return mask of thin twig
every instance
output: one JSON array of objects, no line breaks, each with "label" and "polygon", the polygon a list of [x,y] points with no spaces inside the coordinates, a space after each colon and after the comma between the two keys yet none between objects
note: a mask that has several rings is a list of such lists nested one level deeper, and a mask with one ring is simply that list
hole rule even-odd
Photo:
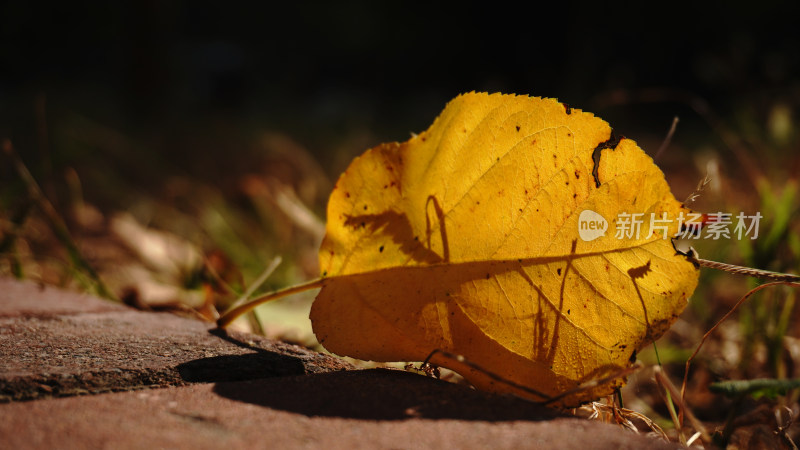
[{"label": "thin twig", "polygon": [[729,129],[722,119],[714,112],[708,102],[699,96],[681,89],[663,88],[650,88],[632,91],[624,90],[614,91],[597,98],[595,102],[600,108],[618,104],[627,104],[636,102],[645,103],[656,103],[675,102],[685,104],[696,112],[711,128],[715,132],[738,161],[738,165],[743,168],[752,186],[757,187],[765,177],[755,159],[750,154],[750,145],[736,133]]},{"label": "thin twig", "polygon": [[486,375],[495,380],[519,390],[546,400],[536,402],[537,403],[547,405],[555,402],[576,393],[582,392],[607,383],[619,378],[624,377],[642,368],[642,366],[637,363],[628,368],[624,368],[612,375],[600,379],[587,381],[572,389],[563,392],[552,397],[530,387],[517,383],[491,371],[476,363],[470,361],[462,355],[457,354],[441,349],[434,349],[423,362],[423,364],[428,364],[432,357],[437,354],[441,354],[447,358],[454,360]]},{"label": "thin twig", "polygon": [[[689,420],[696,431],[700,433],[700,437],[704,444],[707,446],[711,444],[711,439],[701,421],[696,418],[685,402],[682,396],[682,390],[680,394],[675,386],[664,373],[662,368],[659,366],[654,366],[654,375],[658,383],[667,390],[670,394],[678,403],[681,418],[685,415]],[[688,440],[686,442],[688,446]]]},{"label": "thin twig", "polygon": [[693,259],[700,265],[704,267],[720,270],[739,275],[743,275],[776,281],[791,282],[800,282],[800,276],[792,274],[757,269],[712,261],[698,258]]},{"label": "thin twig", "polygon": [[775,410],[775,416],[776,422],[778,426],[777,430],[772,432],[782,438],[787,445],[793,450],[798,450],[797,446],[786,432],[793,423],[794,417],[792,409],[784,405],[782,409],[788,415],[788,419],[783,423],[781,423],[780,410]]},{"label": "thin twig", "polygon": [[765,288],[780,285],[786,285],[800,288],[800,283],[784,281],[777,281],[760,285],[750,290],[710,329],[705,333],[696,349],[687,360],[685,367],[684,377],[680,393],[680,399],[683,403],[691,363],[700,350],[707,339],[716,329],[723,322],[745,301],[753,294]]},{"label": "thin twig", "polygon": [[669,130],[664,140],[659,148],[653,157],[653,161],[657,160],[670,144],[676,130],[677,125],[679,121],[678,116],[674,116],[673,120]]},{"label": "thin twig", "polygon": [[[486,375],[495,380],[527,393],[541,398],[548,402],[553,399],[550,396],[532,388],[519,384],[493,372],[469,360],[462,355],[439,349],[435,349],[426,357],[422,364],[429,364],[434,355],[439,354],[443,355],[445,357],[463,364],[473,369]],[[544,402],[535,402],[539,404]]]}]

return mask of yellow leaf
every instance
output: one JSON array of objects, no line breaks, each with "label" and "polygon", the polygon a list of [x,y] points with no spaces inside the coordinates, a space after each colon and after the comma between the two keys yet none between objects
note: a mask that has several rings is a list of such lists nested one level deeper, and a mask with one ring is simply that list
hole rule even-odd
[{"label": "yellow leaf", "polygon": [[[329,201],[326,234],[319,253],[324,284],[312,308],[311,318],[318,340],[333,353],[377,361],[421,361],[436,348],[456,353],[502,377],[553,397],[588,381],[616,375],[629,366],[634,352],[660,336],[683,310],[697,283],[698,269],[665,238],[677,234],[679,213],[688,213],[672,195],[663,175],[653,162],[631,139],[614,139],[609,124],[591,114],[564,105],[555,100],[501,94],[469,93],[452,100],[430,128],[406,142],[383,144],[356,158],[338,181]],[[433,362],[458,371],[478,388],[531,396],[455,360],[441,357]],[[559,404],[573,405],[605,395],[624,382],[623,378],[564,397]],[[615,236],[623,214],[643,214],[639,236]],[[651,227],[650,214],[671,219],[666,230]]]}]

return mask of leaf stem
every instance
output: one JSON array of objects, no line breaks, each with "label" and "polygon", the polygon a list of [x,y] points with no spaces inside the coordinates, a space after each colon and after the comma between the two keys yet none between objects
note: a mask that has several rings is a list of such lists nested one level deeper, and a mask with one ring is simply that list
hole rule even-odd
[{"label": "leaf stem", "polygon": [[259,297],[225,312],[217,321],[217,328],[225,328],[233,321],[240,316],[250,311],[260,305],[286,296],[324,286],[325,279],[318,278],[304,283],[288,287]]}]

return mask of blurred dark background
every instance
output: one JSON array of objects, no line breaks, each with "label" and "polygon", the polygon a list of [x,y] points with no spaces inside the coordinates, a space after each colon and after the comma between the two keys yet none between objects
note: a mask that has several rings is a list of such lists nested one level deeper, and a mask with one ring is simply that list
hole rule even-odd
[{"label": "blurred dark background", "polygon": [[[142,141],[163,155],[164,162],[182,167],[204,167],[209,156],[218,164],[238,150],[230,138],[258,127],[286,132],[338,172],[345,163],[330,155],[353,130],[368,130],[372,137],[364,146],[387,140],[404,140],[409,132],[424,130],[448,100],[463,91],[486,90],[554,97],[611,119],[620,112],[593,110],[595,97],[613,90],[652,87],[681,88],[703,98],[721,112],[744,100],[766,102],[772,94],[796,105],[800,89],[800,41],[797,29],[797,2],[760,1],[708,2],[691,6],[666,4],[655,7],[639,2],[609,6],[603,2],[581,2],[556,6],[481,3],[477,5],[395,5],[365,1],[307,3],[279,2],[3,2],[0,10],[0,130],[26,152],[37,150],[36,109],[46,106],[47,128],[57,129],[66,115],[77,115]],[[673,114],[687,112],[676,105],[655,105],[644,120],[666,131]],[[57,160],[62,149],[52,147],[50,157]],[[215,137],[228,142],[222,154]]]}]

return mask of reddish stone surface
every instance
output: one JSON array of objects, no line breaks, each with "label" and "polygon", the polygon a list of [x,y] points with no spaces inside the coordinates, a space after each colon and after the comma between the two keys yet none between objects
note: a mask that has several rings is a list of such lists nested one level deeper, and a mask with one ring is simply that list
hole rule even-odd
[{"label": "reddish stone surface", "polygon": [[217,333],[212,325],[179,317],[172,314],[143,312],[88,296],[48,288],[43,290],[32,284],[0,280],[0,357],[4,362],[0,370],[0,401],[33,399],[43,396],[61,396],[184,384],[188,382],[216,382],[320,372],[353,368],[341,360],[296,346],[242,333]]},{"label": "reddish stone surface", "polygon": [[165,314],[139,312],[89,297],[7,280],[0,280],[0,387],[8,403],[0,404],[0,448],[289,448],[623,448],[672,448],[676,447],[611,425],[570,417],[519,399],[494,395],[405,372],[385,369],[353,370],[338,359],[287,344],[243,334],[227,335],[210,334],[206,324]]},{"label": "reddish stone surface", "polygon": [[11,279],[0,277],[0,318],[15,317],[32,317],[50,318],[62,315],[107,312],[128,310],[125,306],[107,301],[88,295],[65,291],[43,285],[39,285],[31,282],[22,282]]},{"label": "reddish stone surface", "polygon": [[34,401],[0,405],[0,433],[9,448],[45,448],[72,447],[229,449],[234,448],[314,448],[337,449],[370,448],[458,448],[462,449],[505,448],[603,448],[616,449],[675,448],[661,442],[625,431],[619,427],[573,418],[562,417],[519,400],[487,395],[435,380],[397,371],[370,370],[175,387],[162,389]]}]

